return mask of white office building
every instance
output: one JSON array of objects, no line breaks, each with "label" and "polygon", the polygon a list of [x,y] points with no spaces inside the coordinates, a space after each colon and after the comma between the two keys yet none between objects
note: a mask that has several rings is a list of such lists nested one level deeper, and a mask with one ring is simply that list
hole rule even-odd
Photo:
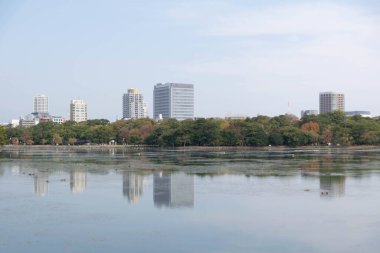
[{"label": "white office building", "polygon": [[158,119],[173,118],[179,120],[194,119],[194,84],[168,83],[162,84],[160,83],[156,85],[155,84],[153,97],[154,99],[154,111],[153,115],[154,119]]},{"label": "white office building", "polygon": [[319,112],[322,113],[327,113],[336,111],[340,111],[344,112],[345,110],[345,97],[344,93],[338,92],[321,92],[319,95]]},{"label": "white office building", "polygon": [[20,126],[23,127],[29,127],[37,125],[39,123],[39,119],[37,118],[32,114],[29,114],[25,116],[20,118],[19,123]]},{"label": "white office building", "polygon": [[130,88],[132,89],[128,89],[128,93],[124,94],[123,97],[123,118],[126,119],[132,119],[143,118],[145,117],[143,95],[139,93],[138,89],[134,88]]},{"label": "white office building", "polygon": [[63,124],[65,120],[64,119],[62,116],[51,116],[50,118],[53,123],[58,124]]},{"label": "white office building", "polygon": [[87,119],[87,105],[83,100],[77,99],[73,99],[75,100],[71,100],[70,107],[70,120],[72,121],[79,122],[86,121]]},{"label": "white office building", "polygon": [[37,95],[39,96],[34,96],[34,102],[33,113],[42,114],[47,114],[48,112],[48,97],[44,95]]}]

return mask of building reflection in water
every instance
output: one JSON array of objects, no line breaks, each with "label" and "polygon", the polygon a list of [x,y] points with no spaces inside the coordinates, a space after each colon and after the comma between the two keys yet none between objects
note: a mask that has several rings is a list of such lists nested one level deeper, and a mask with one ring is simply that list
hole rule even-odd
[{"label": "building reflection in water", "polygon": [[345,194],[345,179],[346,179],[345,175],[341,175],[323,174],[324,175],[320,175],[320,186],[321,196],[324,197],[343,197]]},{"label": "building reflection in water", "polygon": [[49,185],[48,187],[49,181],[48,182],[49,174],[46,172],[36,172],[34,176],[34,193],[38,195],[39,196],[44,196],[48,193]]},{"label": "building reflection in water", "polygon": [[131,203],[137,203],[142,195],[143,194],[144,186],[144,176],[131,172],[124,172],[123,175],[123,195],[129,199],[127,200]]},{"label": "building reflection in water", "polygon": [[154,203],[156,207],[162,207],[164,206],[173,208],[180,207],[194,207],[194,176],[184,174],[184,173],[169,174],[163,173],[155,173],[153,178],[154,198]]},{"label": "building reflection in water", "polygon": [[73,170],[71,171],[70,172],[70,186],[71,192],[75,193],[79,193],[84,192],[84,191],[86,188],[87,178],[87,174],[85,171],[77,170]]}]

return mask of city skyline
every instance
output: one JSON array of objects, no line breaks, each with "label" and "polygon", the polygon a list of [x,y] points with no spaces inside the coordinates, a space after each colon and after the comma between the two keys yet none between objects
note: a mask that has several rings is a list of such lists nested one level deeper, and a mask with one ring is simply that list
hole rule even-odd
[{"label": "city skyline", "polygon": [[[120,110],[120,95],[126,91],[126,87],[138,87],[147,101],[153,101],[152,87],[157,81],[193,83],[197,86],[195,97],[195,117],[223,117],[227,114],[260,115],[272,116],[286,113],[290,102],[290,112],[297,115],[305,108],[318,108],[318,99],[313,95],[323,90],[340,90],[346,94],[346,110],[370,110],[374,116],[380,115],[380,102],[375,96],[380,90],[377,66],[380,62],[380,37],[377,32],[380,27],[380,4],[374,0],[322,1],[307,2],[299,0],[283,1],[244,0],[236,1],[194,1],[190,2],[164,1],[147,2],[95,1],[91,3],[65,1],[51,2],[42,1],[5,1],[0,3],[0,84],[7,91],[0,94],[0,107],[5,108],[0,115],[0,122],[5,122],[29,112],[31,97],[36,94],[48,94],[51,113],[66,117],[69,113],[66,102],[74,96],[83,97],[91,107],[91,118],[105,118],[112,121],[122,117]],[[149,103],[150,116],[152,116],[153,103]],[[100,99],[108,100],[107,104],[99,103]]]},{"label": "city skyline", "polygon": [[[160,109],[153,109],[153,117],[147,114],[146,103],[143,98],[144,97],[137,88],[129,88],[127,93],[122,94],[122,119],[147,118],[158,120],[168,118],[172,118],[180,120],[197,118],[193,115],[194,105],[194,84],[169,83],[159,83],[154,86],[153,93],[158,95],[153,96],[163,97],[165,101],[159,98],[158,106],[153,103],[155,107]],[[19,125],[24,126],[28,126],[35,125],[41,122],[48,121],[60,124],[68,120],[73,120],[79,122],[96,118],[88,118],[87,103],[81,99],[72,99],[70,102],[70,115],[67,117],[50,115],[48,111],[48,105],[49,97],[45,95],[38,95],[33,97],[33,112],[19,117],[20,122],[15,123],[16,118],[11,119],[8,123],[15,127]],[[371,112],[362,110],[349,111],[345,110],[345,95],[343,92],[323,91],[319,93],[319,110],[311,109],[302,110],[299,119],[305,115],[309,115],[337,111],[342,111],[348,116],[361,115],[364,117],[372,117],[377,115],[371,115]],[[247,117],[255,117],[251,115],[232,114],[228,114],[223,117],[229,119],[243,119]],[[188,106],[191,100],[192,116],[188,116],[190,112]],[[160,105],[166,105],[165,109]],[[289,112],[283,114],[293,114]],[[171,100],[176,101],[174,104]],[[181,104],[175,105],[177,103]]]}]

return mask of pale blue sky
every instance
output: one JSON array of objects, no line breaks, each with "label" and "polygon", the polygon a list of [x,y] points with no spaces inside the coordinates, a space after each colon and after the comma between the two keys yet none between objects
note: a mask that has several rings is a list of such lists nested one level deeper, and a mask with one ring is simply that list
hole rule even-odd
[{"label": "pale blue sky", "polygon": [[315,1],[278,0],[214,1],[114,1],[40,0],[28,1],[0,0],[0,104],[1,108],[0,123],[32,112],[32,99],[34,95],[43,94],[49,96],[49,105],[51,114],[67,117],[70,98],[83,98],[88,104],[90,118],[106,118],[113,121],[117,116],[121,117],[121,95],[133,86],[140,89],[149,105],[151,116],[153,86],[159,82],[177,82],[194,83],[196,92],[196,116],[224,116],[231,113],[253,116],[260,114],[272,116],[288,112],[288,101],[290,101],[290,111],[298,116],[301,109],[318,109],[318,95],[320,91],[343,91],[346,95],[346,110],[370,110],[375,115],[380,115],[380,74],[380,1]]}]

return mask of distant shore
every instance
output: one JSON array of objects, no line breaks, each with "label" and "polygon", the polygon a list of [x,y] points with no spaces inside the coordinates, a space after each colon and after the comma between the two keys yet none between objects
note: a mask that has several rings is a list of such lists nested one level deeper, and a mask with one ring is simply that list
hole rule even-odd
[{"label": "distant shore", "polygon": [[166,150],[189,151],[224,151],[247,150],[270,151],[293,150],[297,150],[302,149],[306,150],[325,149],[375,149],[380,148],[380,146],[370,146],[366,145],[360,146],[301,146],[297,147],[279,146],[252,147],[246,146],[197,146],[175,147],[163,147],[143,145],[5,145],[0,148],[0,152],[24,151],[33,150],[37,150],[76,151],[84,150],[93,151],[98,151],[115,149],[122,150]]}]

